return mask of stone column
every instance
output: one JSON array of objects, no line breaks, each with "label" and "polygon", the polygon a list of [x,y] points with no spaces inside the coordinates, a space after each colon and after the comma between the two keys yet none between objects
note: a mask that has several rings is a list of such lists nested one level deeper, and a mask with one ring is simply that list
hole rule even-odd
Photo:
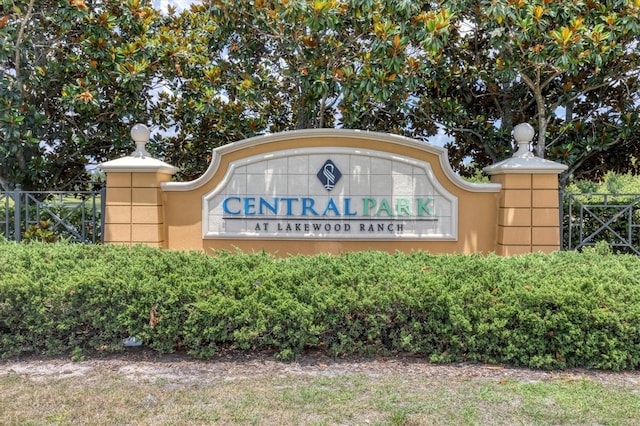
[{"label": "stone column", "polygon": [[99,166],[106,174],[107,185],[105,202],[104,239],[105,243],[116,243],[129,245],[142,244],[158,247],[166,247],[163,207],[163,198],[160,186],[162,182],[169,181],[178,169],[164,162],[150,157],[145,146],[149,139],[150,132],[145,125],[137,124],[131,129],[131,136],[136,144],[136,150],[129,156],[103,163]]},{"label": "stone column", "polygon": [[541,251],[547,253],[560,249],[559,187],[558,175],[568,168],[565,165],[534,156],[528,149],[534,135],[534,128],[525,123],[517,126],[514,130],[514,137],[519,147],[518,151],[510,158],[485,168],[484,171],[491,176],[491,182],[502,184],[499,206],[496,253],[505,256]]}]

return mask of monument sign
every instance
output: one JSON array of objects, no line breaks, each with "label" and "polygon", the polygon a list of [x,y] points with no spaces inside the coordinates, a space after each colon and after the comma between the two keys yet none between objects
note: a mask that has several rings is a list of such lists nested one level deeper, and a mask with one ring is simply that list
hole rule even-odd
[{"label": "monument sign", "polygon": [[553,251],[559,248],[557,175],[567,166],[534,157],[527,149],[529,139],[520,141],[521,147],[514,157],[486,168],[493,183],[481,184],[469,183],[454,173],[449,164],[446,149],[396,135],[354,130],[321,129],[294,131],[257,137],[222,146],[213,151],[211,164],[202,176],[191,182],[171,182],[177,168],[149,156],[144,147],[149,135],[147,128],[136,125],[131,133],[138,147],[131,156],[103,163],[101,167],[107,174],[105,242],[128,244],[142,243],[170,249],[211,251],[218,249],[273,252],[282,255],[292,254],[333,253],[358,250],[410,251],[415,250],[452,253],[493,252],[506,255],[538,251]]}]

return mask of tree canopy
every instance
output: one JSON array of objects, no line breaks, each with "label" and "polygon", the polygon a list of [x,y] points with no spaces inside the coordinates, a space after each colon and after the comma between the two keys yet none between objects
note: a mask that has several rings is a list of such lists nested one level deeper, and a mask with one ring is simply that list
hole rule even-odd
[{"label": "tree canopy", "polygon": [[[474,2],[468,5],[466,19],[473,24],[468,32],[461,37],[461,45],[473,52],[472,61],[466,61],[462,78],[474,85],[475,98],[487,98],[488,102],[482,102],[484,110],[492,111],[501,128],[510,129],[516,116],[519,121],[529,121],[537,127],[536,154],[565,163],[570,167],[563,178],[564,184],[572,174],[581,177],[596,176],[608,170],[622,171],[632,166],[631,160],[638,155],[638,109],[640,105],[640,65],[638,57],[640,1],[553,1],[493,0]],[[480,61],[477,56],[486,56]]]},{"label": "tree canopy", "polygon": [[409,0],[256,0],[250,1],[206,0],[184,11],[161,15],[144,0],[3,1],[0,13],[0,138],[0,183],[5,186],[19,183],[27,187],[64,187],[83,181],[87,163],[103,161],[130,152],[129,127],[138,120],[155,129],[151,151],[182,169],[181,178],[196,178],[206,169],[213,147],[263,133],[318,127],[356,128],[396,133],[426,141],[441,131],[453,138],[447,145],[452,166],[464,175],[475,172],[468,164],[483,167],[510,155],[513,150],[510,134],[515,123],[528,122],[537,127],[536,154],[570,165],[562,183],[574,177],[597,177],[607,171],[637,171],[639,152],[640,65],[638,56],[640,0],[584,1],[465,0],[457,2],[420,2]]},{"label": "tree canopy", "polygon": [[86,1],[81,0],[59,1],[3,1],[0,7],[0,149],[0,183],[4,187],[20,184],[26,189],[70,189],[88,180],[86,166],[90,163],[101,162],[130,152],[129,130],[133,122],[147,121],[158,59],[153,45],[160,14],[137,0]]},{"label": "tree canopy", "polygon": [[446,44],[452,17],[446,8],[431,9],[428,3],[409,1],[360,1],[328,1],[252,2],[220,1],[203,3],[172,19],[159,35],[166,49],[164,69],[167,90],[160,95],[161,100],[157,118],[164,130],[172,129],[175,134],[157,141],[156,150],[186,172],[185,177],[195,177],[194,170],[203,170],[212,147],[262,133],[317,127],[341,127],[385,131],[426,138],[438,132],[432,121],[416,119],[417,104],[413,93],[424,84],[422,77],[430,68],[430,62]]}]

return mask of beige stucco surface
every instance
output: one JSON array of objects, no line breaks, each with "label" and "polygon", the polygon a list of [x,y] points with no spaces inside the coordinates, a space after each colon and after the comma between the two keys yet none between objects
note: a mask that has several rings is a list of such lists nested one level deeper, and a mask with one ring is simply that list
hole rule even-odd
[{"label": "beige stucco surface", "polygon": [[[472,192],[461,188],[452,181],[441,165],[441,156],[427,150],[428,146],[395,143],[374,133],[369,137],[351,133],[341,135],[337,132],[314,136],[308,133],[302,133],[297,137],[289,136],[282,140],[272,139],[267,143],[250,144],[222,154],[216,171],[210,180],[192,191],[172,191],[167,188],[163,191],[167,246],[174,249],[197,249],[207,251],[223,249],[228,250],[259,251],[263,250],[281,255],[295,254],[330,253],[365,250],[401,251],[424,250],[435,253],[449,253],[492,252],[496,245],[499,192]],[[446,190],[458,197],[458,241],[394,241],[390,240],[374,241],[354,241],[306,238],[281,240],[249,239],[202,239],[202,197],[213,189],[225,175],[231,162],[245,157],[266,155],[270,152],[307,147],[326,147],[327,145],[356,150],[367,149],[402,155],[430,163],[436,179]]]},{"label": "beige stucco surface", "polygon": [[[131,245],[139,243],[176,250],[198,250],[213,254],[215,250],[266,251],[281,256],[292,254],[339,253],[348,251],[379,250],[390,252],[423,250],[434,253],[496,253],[500,255],[514,255],[536,251],[549,252],[559,249],[558,174],[565,166],[527,155],[506,160],[484,169],[491,175],[491,184],[471,184],[460,179],[451,169],[444,149],[409,139],[387,134],[339,130],[309,130],[264,136],[226,145],[215,150],[210,167],[201,177],[191,182],[172,182],[171,177],[178,170],[163,162],[147,157],[129,157],[105,163],[103,168],[107,173],[107,188],[105,216],[105,242]],[[392,158],[400,156],[428,164],[435,182],[457,199],[456,238],[396,238],[392,236],[366,239],[290,237],[230,238],[204,236],[205,198],[224,181],[236,163],[255,158],[269,158],[275,154],[299,149],[320,149],[324,152],[336,151],[357,153],[367,150]]]}]

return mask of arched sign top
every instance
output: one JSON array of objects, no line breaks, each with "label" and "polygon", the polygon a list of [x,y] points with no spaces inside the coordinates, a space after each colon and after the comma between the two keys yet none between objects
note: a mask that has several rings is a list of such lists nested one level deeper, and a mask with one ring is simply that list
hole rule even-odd
[{"label": "arched sign top", "polygon": [[246,157],[231,161],[224,176],[210,192],[203,194],[203,238],[282,238],[295,239],[308,238],[355,239],[419,239],[456,240],[458,229],[458,198],[441,185],[435,177],[430,164],[424,161],[382,151],[331,146],[327,147],[299,147]]},{"label": "arched sign top", "polygon": [[[344,148],[352,143],[353,149],[367,149],[369,144],[376,144],[379,151],[386,151],[391,155],[398,150],[393,147],[403,147],[435,155],[438,159],[440,169],[451,183],[464,191],[477,192],[500,192],[501,184],[477,184],[465,181],[453,171],[448,160],[447,151],[443,148],[424,142],[398,135],[359,130],[341,129],[304,129],[254,137],[222,146],[213,150],[211,163],[205,173],[195,180],[187,182],[164,182],[161,187],[165,191],[190,191],[200,188],[209,182],[218,171],[222,158],[226,155],[243,151],[260,150],[266,156],[268,152],[280,149],[274,145],[292,143],[299,147],[305,146],[305,141],[321,141],[323,146]],[[273,149],[268,148],[273,145]]]}]

